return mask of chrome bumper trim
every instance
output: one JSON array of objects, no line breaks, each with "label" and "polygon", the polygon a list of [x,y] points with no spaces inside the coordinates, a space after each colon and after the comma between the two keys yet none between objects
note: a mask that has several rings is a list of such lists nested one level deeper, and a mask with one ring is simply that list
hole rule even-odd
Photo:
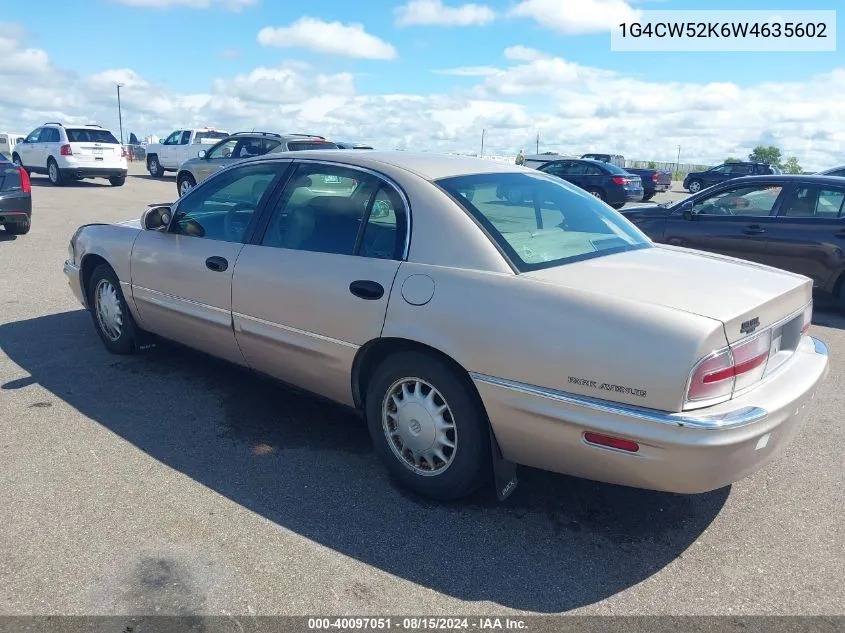
[{"label": "chrome bumper trim", "polygon": [[759,407],[743,407],[723,413],[707,415],[703,414],[698,415],[687,412],[677,413],[668,413],[604,400],[502,379],[476,373],[469,373],[473,381],[485,383],[523,393],[550,399],[570,405],[584,407],[610,414],[628,417],[633,419],[682,427],[709,430],[736,428],[765,420],[769,415],[767,411]]}]

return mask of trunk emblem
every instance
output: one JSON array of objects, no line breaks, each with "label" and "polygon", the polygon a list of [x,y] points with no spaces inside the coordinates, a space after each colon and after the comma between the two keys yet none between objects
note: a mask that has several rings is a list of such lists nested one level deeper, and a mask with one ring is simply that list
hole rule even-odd
[{"label": "trunk emblem", "polygon": [[759,316],[752,319],[741,323],[740,332],[742,334],[748,334],[752,333],[759,327],[760,323]]}]

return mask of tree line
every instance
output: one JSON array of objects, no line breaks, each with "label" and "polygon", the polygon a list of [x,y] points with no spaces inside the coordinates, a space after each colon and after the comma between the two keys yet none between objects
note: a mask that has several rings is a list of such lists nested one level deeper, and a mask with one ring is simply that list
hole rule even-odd
[{"label": "tree line", "polygon": [[[784,173],[791,174],[800,174],[804,172],[796,156],[788,157],[784,162],[782,152],[777,146],[765,146],[759,145],[748,156],[748,160],[753,162],[766,163],[780,168]],[[724,162],[741,162],[742,159],[731,157],[727,157]]]}]

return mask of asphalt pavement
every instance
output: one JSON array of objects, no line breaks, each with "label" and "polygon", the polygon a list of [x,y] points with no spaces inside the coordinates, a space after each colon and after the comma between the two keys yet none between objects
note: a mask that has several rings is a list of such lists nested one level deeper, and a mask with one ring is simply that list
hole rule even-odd
[{"label": "asphalt pavement", "polygon": [[830,345],[832,367],[798,439],[775,461],[755,475],[726,489],[687,497],[628,489],[523,468],[517,492],[501,505],[488,489],[463,502],[443,505],[426,502],[392,486],[376,458],[363,422],[347,411],[189,351],[165,345],[133,357],[110,356],[99,341],[90,318],[74,300],[62,271],[70,236],[79,224],[137,218],[146,204],[175,198],[173,176],[154,181],[136,166],[122,189],[97,180],[54,189],[44,177],[33,176],[33,231],[17,238],[0,233],[0,614],[504,614],[508,613],[657,614],[845,614],[845,544],[843,381],[845,374],[845,317],[820,308],[811,332]]}]

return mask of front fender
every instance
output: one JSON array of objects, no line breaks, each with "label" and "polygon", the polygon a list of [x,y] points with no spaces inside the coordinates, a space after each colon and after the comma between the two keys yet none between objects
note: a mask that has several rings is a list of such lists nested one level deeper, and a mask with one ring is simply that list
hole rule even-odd
[{"label": "front fender", "polygon": [[[137,315],[131,290],[131,254],[134,242],[140,232],[139,228],[130,224],[91,224],[80,227],[74,237],[74,259],[80,267],[80,281],[83,285],[97,260],[104,260],[115,271],[125,298],[136,320]],[[83,295],[86,290],[83,286]]]}]

